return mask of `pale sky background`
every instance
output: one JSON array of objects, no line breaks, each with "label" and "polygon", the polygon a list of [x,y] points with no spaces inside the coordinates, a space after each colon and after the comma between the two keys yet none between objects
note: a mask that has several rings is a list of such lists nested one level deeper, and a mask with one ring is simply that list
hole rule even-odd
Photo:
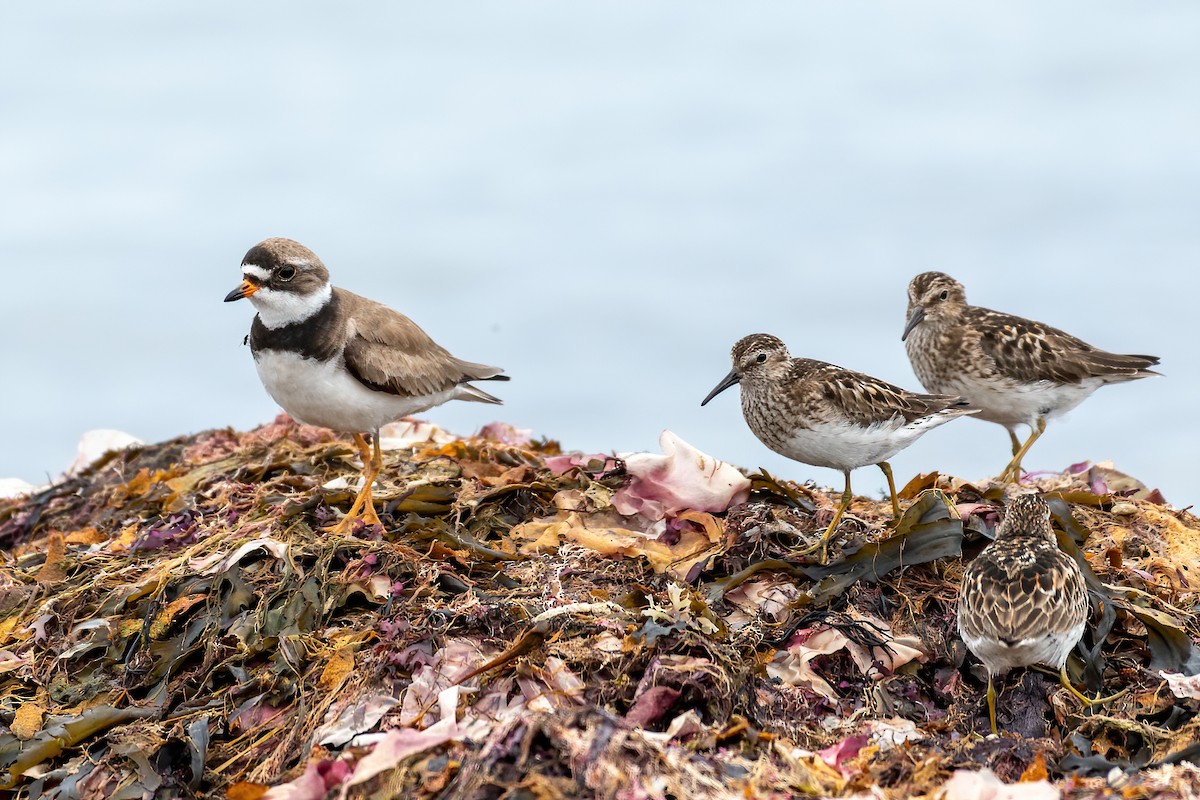
[{"label": "pale sky background", "polygon": [[[1200,6],[1193,2],[1123,3],[773,2],[240,3],[6,3],[0,14],[0,326],[6,371],[0,392],[0,474],[40,482],[64,469],[83,430],[114,426],[151,442],[216,426],[252,427],[275,416],[242,343],[253,309],[223,302],[247,248],[267,236],[291,236],[316,250],[338,284],[401,309],[460,357],[506,366],[505,408],[451,403],[425,416],[464,434],[497,417],[587,451],[653,450],[664,427],[723,460],[836,486],[837,473],[790,462],[767,451],[746,428],[733,390],[701,409],[698,403],[729,368],[728,349],[739,336],[760,331],[780,335],[797,355],[827,359],[918,390],[900,340],[907,280],[920,271],[941,269],[965,282],[972,302],[1050,322],[1108,350],[1161,355],[1164,378],[1105,388],[1045,434],[1025,466],[1055,470],[1082,459],[1111,459],[1182,506],[1199,499],[1195,304],[1200,278]],[[1001,427],[965,419],[932,432],[893,461],[899,481],[935,467],[970,479],[995,474],[1009,457]],[[883,489],[877,469],[857,474],[859,492]]]}]

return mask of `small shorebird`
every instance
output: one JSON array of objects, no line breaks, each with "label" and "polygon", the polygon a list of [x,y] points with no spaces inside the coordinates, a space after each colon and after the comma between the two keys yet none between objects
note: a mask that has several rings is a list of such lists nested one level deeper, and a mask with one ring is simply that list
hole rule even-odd
[{"label": "small shorebird", "polygon": [[[372,502],[372,485],[383,465],[378,430],[385,424],[454,399],[498,404],[502,401],[468,383],[474,380],[508,380],[500,368],[464,361],[451,355],[407,317],[377,302],[332,286],[325,266],[311,250],[286,238],[269,238],[251,248],[242,261],[242,283],[225,297],[225,303],[248,297],[258,312],[250,328],[249,343],[260,379],[271,397],[293,418],[304,423],[351,433],[362,457],[364,483],[346,516],[332,530],[350,532],[354,521],[361,518],[368,524],[381,524]],[[363,434],[370,433],[374,439],[374,452]]]},{"label": "small shorebird", "polygon": [[887,460],[928,431],[959,416],[975,413],[960,396],[915,394],[866,375],[817,360],[791,358],[786,345],[774,336],[756,333],[739,340],[732,349],[733,370],[706,396],[701,405],[735,384],[741,383],[741,403],[745,420],[756,436],[770,449],[795,461],[843,471],[846,485],[838,509],[819,543],[824,561],[826,547],[852,499],[850,471],[864,465],[877,464],[887,478],[894,517],[901,516],[892,472]]},{"label": "small shorebird", "polygon": [[963,573],[957,612],[958,631],[969,650],[983,662],[988,674],[987,700],[992,733],[997,733],[994,680],[1014,668],[1041,665],[1057,669],[1061,684],[1087,705],[1105,703],[1121,695],[1091,700],[1072,686],[1066,672],[1067,657],[1081,638],[1090,612],[1085,578],[1074,559],[1059,549],[1050,521],[1050,508],[1043,498],[1033,493],[1016,496],[1009,504],[994,541],[984,548]]},{"label": "small shorebird", "polygon": [[[967,304],[963,284],[940,272],[926,272],[913,278],[908,287],[907,322],[901,337],[916,375],[927,391],[960,394],[981,411],[977,418],[1003,425],[1010,434],[1013,457],[999,477],[1004,481],[1019,482],[1023,457],[1045,430],[1047,420],[1070,411],[1101,386],[1157,375],[1150,367],[1160,362],[1155,356],[1115,354],[1099,350],[1073,336],[1042,323]],[[1032,432],[1022,444],[1015,428],[1024,423]]]}]

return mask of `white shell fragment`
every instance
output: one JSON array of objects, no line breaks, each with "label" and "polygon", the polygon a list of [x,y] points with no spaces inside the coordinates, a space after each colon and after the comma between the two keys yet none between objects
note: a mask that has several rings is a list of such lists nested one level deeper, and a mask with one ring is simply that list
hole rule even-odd
[{"label": "white shell fragment", "polygon": [[122,450],[130,447],[141,446],[144,442],[129,434],[115,429],[99,429],[85,432],[78,443],[76,457],[64,473],[63,477],[72,477],[83,471],[109,452]]}]

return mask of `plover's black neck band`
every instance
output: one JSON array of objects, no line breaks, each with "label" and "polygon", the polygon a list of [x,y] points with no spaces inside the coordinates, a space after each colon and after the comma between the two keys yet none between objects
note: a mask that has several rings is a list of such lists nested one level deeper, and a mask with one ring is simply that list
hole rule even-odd
[{"label": "plover's black neck band", "polygon": [[338,291],[334,290],[329,300],[315,314],[299,322],[274,328],[267,327],[257,315],[253,321],[250,336],[250,345],[253,353],[265,350],[293,352],[305,358],[327,361],[340,353],[345,345],[344,303]]}]

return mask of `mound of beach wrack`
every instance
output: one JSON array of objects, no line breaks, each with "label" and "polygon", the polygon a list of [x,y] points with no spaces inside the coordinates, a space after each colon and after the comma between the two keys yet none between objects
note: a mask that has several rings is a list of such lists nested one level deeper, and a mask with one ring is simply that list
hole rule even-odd
[{"label": "mound of beach wrack", "polygon": [[221,430],[113,452],[52,486],[0,503],[0,787],[27,798],[575,798],[786,798],[800,796],[896,798],[1167,798],[1200,794],[1200,521],[1112,467],[1085,464],[1028,481],[1049,495],[1062,546],[1084,565],[1093,594],[1094,617],[1069,670],[1091,693],[1129,692],[1102,707],[1084,708],[1048,674],[1018,670],[1001,684],[1000,737],[988,736],[984,673],[955,634],[955,602],[964,562],[980,550],[997,523],[1004,487],[932,474],[914,478],[903,491],[905,514],[893,524],[888,502],[856,498],[824,565],[803,554],[830,520],[838,494],[737,470],[664,433],[661,454],[583,455],[498,424],[464,440],[425,424],[400,424],[385,432],[386,467],[375,495],[385,525],[340,537],[324,532],[350,504],[359,468],[349,441],[281,419],[248,433]]}]

